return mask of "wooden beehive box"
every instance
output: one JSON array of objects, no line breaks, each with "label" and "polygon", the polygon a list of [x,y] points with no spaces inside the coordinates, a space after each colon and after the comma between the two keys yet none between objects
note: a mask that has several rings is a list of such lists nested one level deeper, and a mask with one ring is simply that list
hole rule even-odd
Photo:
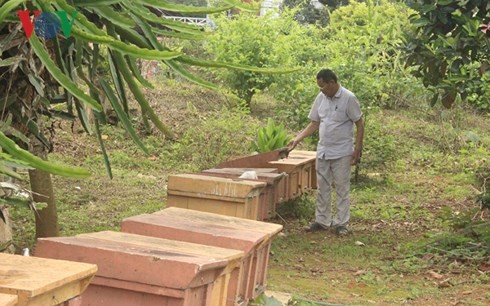
[{"label": "wooden beehive box", "polygon": [[267,268],[269,260],[270,247],[273,237],[281,231],[282,225],[202,212],[172,207],[155,213],[137,216],[126,219],[122,222],[122,230],[139,234],[204,244],[214,246],[244,251],[244,274],[238,284],[238,301],[243,302],[255,298],[264,291],[266,284]]},{"label": "wooden beehive box", "polygon": [[307,160],[307,166],[302,169],[306,172],[303,175],[305,181],[304,185],[310,187],[308,188],[317,189],[316,163],[317,155],[316,151],[293,150],[289,154],[289,158],[303,158]]},{"label": "wooden beehive box", "polygon": [[[0,253],[0,293],[17,295],[17,303],[11,305],[27,306],[73,305],[69,300],[76,299],[86,289],[90,281],[96,273],[97,269],[96,265],[83,263],[24,256]],[[11,297],[9,303],[13,303]]]},{"label": "wooden beehive box", "polygon": [[168,179],[167,198],[167,206],[183,208],[243,218],[257,220],[260,216],[260,196],[267,184],[263,182],[256,182],[241,180],[235,180],[227,178],[213,177],[203,175],[189,174],[181,174],[179,175],[170,175]]},{"label": "wooden beehive box", "polygon": [[125,233],[107,231],[67,237],[39,239],[35,254],[44,257],[66,259],[97,264],[100,269],[87,290],[82,296],[82,305],[92,306],[107,305],[155,306],[168,305],[195,306],[226,306],[229,280],[234,275],[241,275],[240,265],[243,255],[242,251],[232,250],[189,243]]},{"label": "wooden beehive box", "polygon": [[[275,217],[276,206],[280,203],[284,202],[287,197],[287,173],[278,173],[260,172],[261,168],[253,169],[255,168],[250,168],[246,171],[255,171],[257,174],[257,179],[243,179],[245,180],[265,182],[267,185],[263,190],[263,194],[261,194],[261,201],[259,209],[260,213],[259,221]],[[244,173],[244,168],[223,168],[221,169],[211,169],[203,170],[202,173],[204,175],[229,178],[237,180],[240,175]]]},{"label": "wooden beehive box", "polygon": [[16,306],[17,304],[17,299],[18,301],[17,295],[7,294],[1,294],[0,292],[0,306]]}]

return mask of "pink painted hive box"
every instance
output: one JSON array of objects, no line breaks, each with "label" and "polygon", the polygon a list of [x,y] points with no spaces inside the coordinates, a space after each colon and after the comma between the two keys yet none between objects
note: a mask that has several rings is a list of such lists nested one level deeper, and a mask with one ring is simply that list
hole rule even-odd
[{"label": "pink painted hive box", "polygon": [[137,216],[126,219],[122,222],[122,230],[140,234],[179,240],[244,251],[244,275],[238,281],[238,302],[257,298],[265,289],[270,247],[273,237],[281,231],[282,225],[251,220],[172,207],[155,213]]},{"label": "pink painted hive box", "polygon": [[100,269],[87,290],[82,296],[82,305],[100,306],[105,305],[150,306],[222,306],[226,305],[229,280],[241,273],[240,264],[244,253],[240,251],[151,237],[119,232],[106,231],[67,237],[38,239],[36,251],[37,256],[66,259],[97,264]]},{"label": "pink painted hive box", "polygon": [[[0,253],[0,294],[7,295],[7,294],[16,296],[16,304],[3,304],[6,305],[31,306],[48,306],[55,305],[72,306],[79,305],[79,300],[78,298],[87,287],[90,281],[94,276],[97,270],[97,266],[92,264],[81,263],[62,260],[57,260],[8,254]],[[8,303],[13,303],[11,296]]]},{"label": "pink painted hive box", "polygon": [[262,190],[266,187],[266,183],[241,180],[237,181],[232,179],[192,174],[182,174],[178,175],[170,175],[168,179],[167,202],[167,206],[190,209],[255,220],[260,219],[260,197]]},{"label": "pink painted hive box", "polygon": [[[260,204],[259,211],[260,215],[258,219],[260,221],[275,217],[275,211],[276,205],[282,202],[286,199],[287,185],[286,173],[277,173],[257,172],[257,179],[242,179],[238,178],[245,172],[239,168],[224,168],[222,169],[211,169],[203,170],[202,173],[204,175],[229,178],[237,180],[244,180],[264,182],[267,184],[260,196]],[[253,168],[246,171],[255,171]]]}]

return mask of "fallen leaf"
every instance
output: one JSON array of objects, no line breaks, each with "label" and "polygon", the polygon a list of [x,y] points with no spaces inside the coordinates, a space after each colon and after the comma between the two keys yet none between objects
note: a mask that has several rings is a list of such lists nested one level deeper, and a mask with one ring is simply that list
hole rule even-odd
[{"label": "fallen leaf", "polygon": [[354,276],[358,276],[366,273],[366,271],[364,270],[359,270],[355,272],[354,275]]},{"label": "fallen leaf", "polygon": [[365,246],[365,244],[363,242],[359,241],[355,241],[355,245],[360,246]]},{"label": "fallen leaf", "polygon": [[432,271],[427,272],[431,275],[430,276],[436,279],[442,279],[443,277],[444,276],[436,272],[431,270]]},{"label": "fallen leaf", "polygon": [[107,140],[108,139],[108,135],[102,134],[101,137],[102,140]]},{"label": "fallen leaf", "polygon": [[490,270],[490,263],[483,263],[479,265],[478,270],[482,271],[483,272],[489,272]]},{"label": "fallen leaf", "polygon": [[446,279],[438,283],[438,287],[441,288],[447,288],[452,286],[451,282],[450,284],[450,279],[448,279],[450,278]]},{"label": "fallen leaf", "polygon": [[468,295],[473,293],[473,291],[465,291],[461,293],[464,295]]}]

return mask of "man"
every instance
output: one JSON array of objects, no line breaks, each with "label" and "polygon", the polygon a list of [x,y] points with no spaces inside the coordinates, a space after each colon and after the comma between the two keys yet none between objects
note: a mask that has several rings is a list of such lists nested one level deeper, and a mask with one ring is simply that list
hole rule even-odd
[{"label": "man", "polygon": [[[288,144],[289,150],[293,150],[300,141],[319,130],[319,141],[317,147],[317,157],[316,166],[318,189],[317,206],[315,216],[315,222],[310,225],[309,230],[313,232],[332,228],[336,229],[337,234],[342,235],[348,234],[347,226],[350,216],[350,201],[349,201],[351,165],[356,165],[360,160],[364,130],[359,102],[354,94],[340,85],[334,72],[328,69],[322,69],[317,75],[317,83],[321,91],[316,98],[308,116],[311,121],[307,127]],[[336,187],[337,213],[332,218],[331,193],[332,184]],[[354,149],[353,148],[353,126],[355,122],[357,132]]]}]

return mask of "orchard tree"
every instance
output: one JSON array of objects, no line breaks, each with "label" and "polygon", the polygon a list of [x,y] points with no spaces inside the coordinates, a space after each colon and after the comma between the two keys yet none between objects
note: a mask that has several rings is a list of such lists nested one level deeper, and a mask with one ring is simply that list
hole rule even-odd
[{"label": "orchard tree", "polygon": [[490,2],[485,0],[470,0],[466,1],[448,0],[431,1],[427,0],[413,1],[411,7],[419,13],[412,16],[411,20],[414,28],[407,36],[406,49],[408,56],[408,64],[417,66],[415,75],[423,80],[424,85],[434,92],[432,106],[440,100],[445,107],[450,108],[459,96],[463,100],[469,100],[481,109],[490,110],[490,31],[486,30],[490,21]]},{"label": "orchard tree", "polygon": [[329,5],[328,8],[324,2],[323,7],[318,8],[309,0],[284,0],[281,6],[283,10],[285,8],[292,9],[296,8],[295,19],[299,22],[305,24],[316,24],[323,27],[328,24],[329,16],[327,9],[332,9]]}]

